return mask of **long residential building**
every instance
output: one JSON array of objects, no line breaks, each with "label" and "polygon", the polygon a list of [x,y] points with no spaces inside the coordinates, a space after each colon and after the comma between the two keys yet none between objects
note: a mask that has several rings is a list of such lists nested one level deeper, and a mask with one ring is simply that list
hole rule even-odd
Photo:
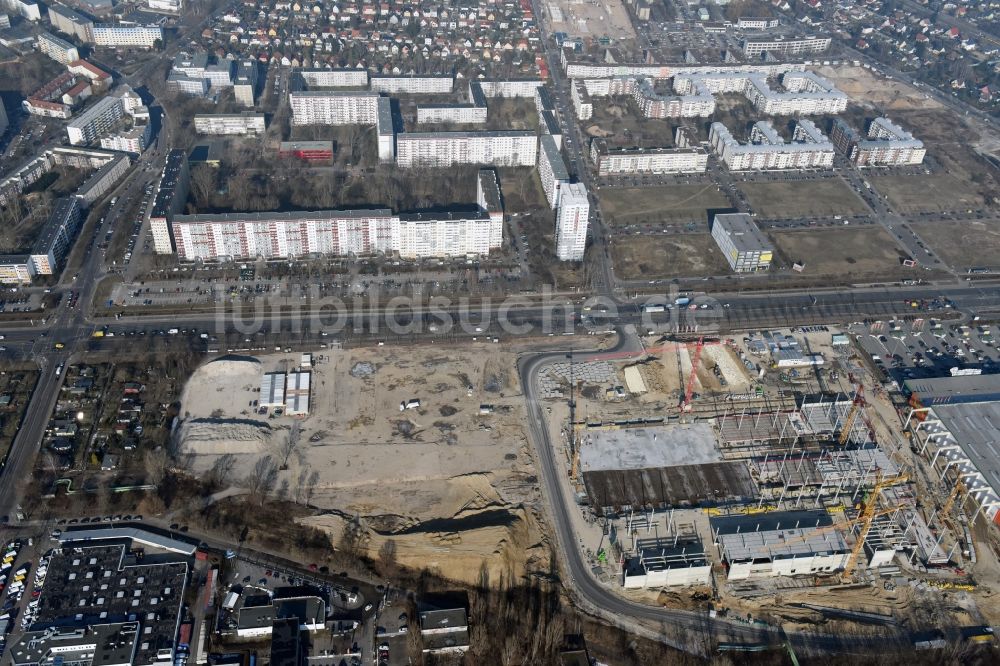
[{"label": "long residential building", "polygon": [[753,125],[748,143],[740,144],[722,123],[716,122],[711,125],[709,141],[712,148],[730,170],[776,170],[794,168],[833,168],[834,146],[810,120],[800,119],[796,124],[792,142],[786,142],[778,133],[769,121],[759,121]]},{"label": "long residential building", "polygon": [[30,252],[31,260],[35,275],[50,275],[54,273],[68,253],[82,220],[81,209],[82,198],[74,196],[57,199],[47,221],[39,232]]},{"label": "long residential building", "polygon": [[265,133],[265,115],[245,112],[240,114],[199,114],[194,116],[194,125],[197,132],[202,134],[225,135],[259,135]]},{"label": "long residential building", "polygon": [[540,138],[537,169],[547,201],[552,209],[556,209],[559,205],[562,188],[571,183],[567,168],[561,154],[560,150],[552,136],[542,134]]},{"label": "long residential building", "polygon": [[680,173],[702,173],[707,171],[708,152],[701,147],[674,148],[609,149],[605,140],[596,137],[591,143],[590,155],[598,170],[598,174],[602,176],[643,173],[657,174]]},{"label": "long residential building", "polygon": [[172,226],[178,257],[182,260],[202,260],[306,257],[313,254],[344,255],[354,254],[397,253],[403,258],[446,256],[484,255],[502,243],[502,222],[485,213],[431,213],[393,214],[389,209],[281,213],[273,212],[215,215],[174,215]]},{"label": "long residential building", "polygon": [[572,183],[562,187],[556,219],[555,238],[557,259],[564,261],[580,261],[584,258],[589,220],[590,205],[586,187],[580,183]]},{"label": "long residential building", "polygon": [[299,76],[308,87],[363,87],[368,85],[368,72],[364,69],[332,69],[310,68],[301,68],[293,71],[293,75]]},{"label": "long residential building", "polygon": [[478,164],[494,166],[534,166],[537,158],[538,138],[533,132],[519,131],[497,131],[493,132],[451,132],[401,133],[396,138],[397,165],[404,168],[421,167],[448,167],[458,164]]},{"label": "long residential building", "polygon": [[839,118],[834,120],[832,135],[833,142],[856,166],[900,166],[921,164],[926,154],[926,149],[923,143],[901,127],[885,117],[880,117],[873,120],[869,126],[867,138],[863,138]]},{"label": "long residential building", "polygon": [[118,183],[130,169],[131,163],[130,157],[125,154],[121,154],[94,173],[78,188],[76,195],[83,199],[88,208]]},{"label": "long residential building", "polygon": [[48,17],[53,28],[65,34],[75,37],[83,43],[93,43],[93,30],[94,24],[92,20],[73,10],[61,4],[52,3],[48,5]]},{"label": "long residential building", "polygon": [[825,51],[829,48],[832,42],[832,37],[821,37],[809,36],[804,38],[792,39],[747,39],[742,44],[742,49],[748,58],[760,56],[766,52],[784,55],[797,55],[805,53],[817,53]]},{"label": "long residential building", "polygon": [[424,94],[450,94],[453,90],[454,80],[451,75],[401,76],[372,74],[370,78],[370,90],[382,93],[396,94],[401,93]]},{"label": "long residential building", "polygon": [[66,128],[69,141],[71,145],[82,145],[97,141],[101,136],[109,131],[124,115],[122,98],[114,95],[108,95],[100,100],[75,119],[68,124]]},{"label": "long residential building", "polygon": [[159,26],[151,25],[138,25],[121,23],[123,24],[94,24],[92,29],[93,35],[93,43],[98,46],[109,47],[128,47],[153,48],[158,41],[162,44],[163,38],[163,31]]},{"label": "long residential building", "polygon": [[171,254],[174,250],[172,235],[172,221],[175,215],[184,209],[189,189],[190,174],[187,156],[184,150],[173,149],[168,154],[149,216],[154,252],[158,254]]}]

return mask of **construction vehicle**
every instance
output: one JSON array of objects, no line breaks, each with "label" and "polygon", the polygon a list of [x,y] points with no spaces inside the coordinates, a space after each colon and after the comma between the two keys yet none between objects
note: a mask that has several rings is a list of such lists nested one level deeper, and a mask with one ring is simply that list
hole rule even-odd
[{"label": "construction vehicle", "polygon": [[961,479],[958,479],[949,496],[945,503],[942,507],[939,515],[944,516],[948,515],[960,493],[966,493],[967,489]]}]

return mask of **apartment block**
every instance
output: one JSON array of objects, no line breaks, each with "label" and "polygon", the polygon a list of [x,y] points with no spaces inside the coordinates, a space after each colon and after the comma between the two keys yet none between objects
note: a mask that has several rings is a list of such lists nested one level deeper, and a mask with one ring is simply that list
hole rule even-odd
[{"label": "apartment block", "polygon": [[72,36],[85,43],[93,43],[93,30],[94,24],[92,20],[64,5],[53,3],[48,6],[48,17],[53,28],[65,34]]},{"label": "apartment block", "polygon": [[396,94],[404,93],[413,94],[450,94],[453,90],[454,78],[448,75],[406,76],[380,75],[374,74],[370,76],[370,90],[381,93]]},{"label": "apartment block", "polygon": [[830,47],[833,38],[808,36],[800,39],[759,39],[745,40],[742,44],[742,49],[748,58],[758,57],[766,52],[774,54],[786,55],[798,55],[808,53],[817,53],[825,51]]},{"label": "apartment block", "polygon": [[38,34],[38,48],[40,52],[55,60],[61,64],[66,65],[79,59],[79,53],[77,48],[72,44],[62,39],[44,31]]},{"label": "apartment block", "polygon": [[632,149],[609,149],[605,140],[597,138],[592,140],[590,154],[600,176],[643,173],[656,174],[683,173],[704,173],[707,169],[708,152],[700,147]]},{"label": "apartment block", "polygon": [[561,189],[570,183],[570,179],[567,168],[554,138],[548,135],[541,135],[539,145],[537,169],[547,201],[552,209],[559,207]]},{"label": "apartment block", "polygon": [[593,115],[593,104],[591,100],[585,84],[582,80],[574,79],[570,85],[571,99],[578,120],[584,120],[590,119]]},{"label": "apartment block", "polygon": [[584,258],[589,220],[590,205],[587,191],[584,185],[580,183],[572,183],[562,187],[556,221],[555,237],[557,259],[564,261],[580,261]]},{"label": "apartment block", "polygon": [[748,214],[743,213],[715,214],[712,224],[712,236],[734,272],[743,273],[766,271],[769,267],[772,260],[774,249],[770,242]]},{"label": "apartment block", "polygon": [[759,121],[753,125],[748,143],[742,144],[734,138],[725,126],[717,122],[711,125],[709,141],[714,151],[730,170],[776,170],[794,168],[833,168],[834,146],[811,121],[802,119],[797,122],[793,135],[793,143],[786,142],[777,132],[769,121]]},{"label": "apartment block", "polygon": [[171,222],[176,214],[184,209],[188,195],[190,176],[187,156],[184,150],[173,149],[168,154],[150,213],[150,221],[153,240],[154,252],[158,254],[171,254],[174,250]]},{"label": "apartment block", "polygon": [[377,144],[380,162],[385,163],[391,162],[395,159],[396,151],[396,136],[390,98],[386,97],[378,97],[376,107],[376,122]]},{"label": "apartment block", "polygon": [[289,100],[292,112],[292,125],[337,125],[360,124],[376,124],[378,120],[379,93],[368,91],[301,91],[289,93]]},{"label": "apartment block", "polygon": [[182,260],[203,260],[269,258],[293,258],[316,254],[342,255],[354,254],[397,253],[401,258],[482,255],[501,245],[503,223],[487,213],[434,213],[394,214],[387,209],[377,210],[322,211],[286,213],[271,212],[215,215],[174,215],[172,226],[178,257]]},{"label": "apartment block", "polygon": [[417,124],[485,124],[487,120],[487,107],[470,104],[459,104],[455,105],[443,104],[436,104],[432,105],[419,105],[417,109]]},{"label": "apartment block", "polygon": [[401,133],[396,138],[397,164],[403,168],[422,167],[447,167],[457,164],[479,164],[495,166],[533,166],[537,160],[538,140],[534,133],[518,131],[490,132]]},{"label": "apartment block", "polygon": [[194,116],[194,125],[196,132],[203,134],[220,135],[262,135],[265,131],[265,115],[245,112],[240,114],[199,114]]},{"label": "apartment block", "polygon": [[102,167],[84,182],[77,191],[76,195],[82,198],[87,208],[109,191],[124,177],[131,167],[131,160],[128,155],[120,155]]},{"label": "apartment block", "polygon": [[132,128],[100,138],[100,147],[107,150],[125,152],[138,155],[145,151],[150,144],[151,134],[151,125],[147,122],[137,122]]},{"label": "apartment block", "polygon": [[237,65],[236,72],[232,82],[235,99],[246,107],[253,107],[255,103],[256,90],[258,85],[259,69],[257,63],[252,60],[246,60],[241,62]]},{"label": "apartment block", "polygon": [[368,83],[368,72],[364,69],[337,69],[301,68],[294,71],[295,75],[299,76],[308,87],[366,87]]},{"label": "apartment block", "polygon": [[70,144],[75,145],[81,145],[95,142],[104,134],[111,130],[114,126],[124,115],[122,100],[116,96],[109,95],[100,100],[67,125],[67,133]]},{"label": "apartment block", "polygon": [[163,30],[158,26],[133,25],[123,23],[119,24],[93,24],[93,43],[98,46],[109,47],[128,47],[153,48],[157,41],[163,42]]},{"label": "apartment block", "polygon": [[884,116],[872,121],[869,127],[867,138],[862,138],[859,134],[840,119],[835,119],[831,135],[835,146],[857,166],[900,166],[921,164],[926,154],[926,149],[923,143],[901,127]]},{"label": "apartment block", "polygon": [[56,199],[52,212],[39,233],[30,251],[31,261],[35,275],[53,275],[69,251],[80,225],[81,219],[81,199],[75,196]]},{"label": "apartment block", "polygon": [[30,255],[24,254],[18,255],[0,255],[0,284],[30,284],[35,274]]}]

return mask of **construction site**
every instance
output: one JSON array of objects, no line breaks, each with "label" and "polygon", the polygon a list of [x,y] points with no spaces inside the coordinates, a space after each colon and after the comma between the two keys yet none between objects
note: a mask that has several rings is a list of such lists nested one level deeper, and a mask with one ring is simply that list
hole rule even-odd
[{"label": "construction site", "polygon": [[606,583],[620,585],[625,596],[678,608],[710,607],[740,617],[762,617],[800,629],[831,622],[903,627],[931,618],[949,626],[985,625],[998,620],[991,595],[999,581],[994,520],[999,505],[985,480],[970,476],[961,447],[943,445],[941,425],[925,413],[919,422],[931,453],[910,445],[914,435],[903,428],[898,394],[891,395],[848,335],[824,327],[751,333],[740,340],[694,336],[648,339],[641,353],[611,353],[551,364],[538,382],[551,414],[549,425],[582,513],[578,528],[586,556]]}]

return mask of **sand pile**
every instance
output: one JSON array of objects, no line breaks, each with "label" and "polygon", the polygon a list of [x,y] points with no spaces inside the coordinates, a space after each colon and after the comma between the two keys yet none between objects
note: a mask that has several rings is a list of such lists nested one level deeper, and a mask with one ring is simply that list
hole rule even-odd
[{"label": "sand pile", "polygon": [[180,452],[201,455],[243,454],[258,453],[265,449],[270,443],[273,431],[267,423],[250,420],[196,418],[185,421],[181,424],[179,432]]}]

